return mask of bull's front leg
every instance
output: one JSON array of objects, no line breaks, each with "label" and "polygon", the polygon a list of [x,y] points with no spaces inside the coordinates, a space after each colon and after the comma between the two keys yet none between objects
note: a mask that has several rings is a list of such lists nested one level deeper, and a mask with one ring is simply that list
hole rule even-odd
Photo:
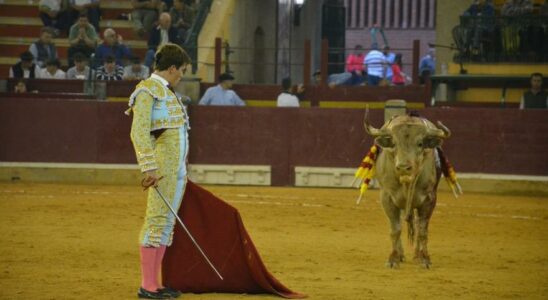
[{"label": "bull's front leg", "polygon": [[436,198],[435,194],[418,209],[418,233],[416,246],[415,251],[415,259],[425,268],[430,268],[431,264],[430,256],[429,256],[427,244],[428,244],[428,228],[429,222],[435,207],[436,202]]},{"label": "bull's front leg", "polygon": [[392,244],[392,250],[390,254],[387,262],[387,266],[391,268],[399,268],[399,263],[404,261],[404,255],[403,248],[401,242],[401,229],[400,212],[400,208],[396,207],[394,203],[389,195],[381,191],[381,201],[385,212],[389,220],[390,224],[390,236]]}]

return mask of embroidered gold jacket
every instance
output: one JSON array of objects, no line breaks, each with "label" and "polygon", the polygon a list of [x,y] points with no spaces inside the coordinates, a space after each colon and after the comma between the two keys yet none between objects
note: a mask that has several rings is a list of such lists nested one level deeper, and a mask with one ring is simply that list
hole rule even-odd
[{"label": "embroidered gold jacket", "polygon": [[187,118],[185,110],[180,100],[168,87],[158,80],[151,77],[140,82],[130,97],[129,102],[130,107],[125,113],[129,115],[132,110],[134,114],[131,131],[131,138],[136,152],[137,160],[142,172],[153,170],[158,168],[154,154],[154,138],[150,132],[160,129],[180,128],[187,122]]}]

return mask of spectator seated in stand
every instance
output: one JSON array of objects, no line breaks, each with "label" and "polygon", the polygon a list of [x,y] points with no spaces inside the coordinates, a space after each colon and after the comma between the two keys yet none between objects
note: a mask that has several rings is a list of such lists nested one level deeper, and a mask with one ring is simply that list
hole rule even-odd
[{"label": "spectator seated in stand", "polygon": [[103,64],[103,59],[108,56],[114,56],[115,60],[117,64],[123,66],[127,64],[128,60],[132,57],[131,52],[129,48],[123,44],[123,40],[121,36],[116,34],[116,32],[111,28],[106,28],[103,34],[104,42],[98,46],[95,51],[95,60],[96,66]]},{"label": "spectator seated in stand", "polygon": [[385,57],[387,65],[386,66],[386,73],[384,79],[386,79],[390,84],[392,81],[392,77],[393,75],[391,66],[395,63],[396,54],[390,51],[390,47],[386,45],[383,49],[383,54]]},{"label": "spectator seated in stand", "polygon": [[411,78],[401,71],[402,67],[402,54],[398,52],[395,56],[394,62],[391,66],[392,73],[393,75],[391,80],[392,84],[398,86],[402,86],[406,84],[406,82],[411,82]]},{"label": "spectator seated in stand", "polygon": [[540,73],[533,73],[531,76],[531,89],[524,93],[521,99],[520,105],[520,109],[548,109],[548,93],[542,88],[543,80],[543,75]]},{"label": "spectator seated in stand", "polygon": [[72,23],[72,15],[67,6],[65,0],[40,0],[38,5],[39,11],[39,15],[45,27],[50,27],[54,29],[54,35],[58,36],[62,31],[65,35]]},{"label": "spectator seated in stand", "polygon": [[[469,49],[470,45],[472,47],[471,52],[474,55],[478,55],[481,44],[482,37],[488,34],[492,34],[494,29],[492,20],[480,20],[474,24],[476,25],[468,32],[466,37],[465,48]],[[463,14],[463,16],[480,17],[495,17],[495,10],[491,3],[489,3],[485,0],[476,0]]]},{"label": "spectator seated in stand", "polygon": [[46,61],[50,59],[57,59],[58,57],[57,50],[53,42],[53,33],[51,28],[45,27],[41,29],[41,34],[39,39],[30,45],[29,50],[32,54],[34,58],[33,62],[41,68],[45,67]]},{"label": "spectator seated in stand", "polygon": [[98,33],[100,29],[99,27],[100,15],[101,15],[99,6],[100,2],[99,0],[70,0],[71,8],[73,9],[74,13],[73,19],[75,19],[82,14],[86,14],[90,23],[92,24]]},{"label": "spectator seated in stand", "polygon": [[43,79],[66,79],[66,73],[62,70],[60,68],[60,63],[58,59],[51,59],[46,62],[46,67],[42,69],[41,70],[39,74],[38,78]]},{"label": "spectator seated in stand", "polygon": [[69,66],[73,66],[73,59],[74,54],[79,52],[83,54],[88,58],[94,53],[97,40],[97,34],[94,27],[89,23],[88,18],[86,14],[81,14],[77,22],[70,28],[69,39],[70,46],[68,50],[68,54]]},{"label": "spectator seated in stand", "polygon": [[463,13],[463,16],[483,16],[487,17],[494,16],[495,14],[495,10],[491,3],[489,3],[485,0],[475,0],[473,4]]},{"label": "spectator seated in stand", "polygon": [[184,42],[187,36],[187,32],[191,27],[195,17],[195,13],[192,7],[186,4],[185,4],[183,0],[174,0],[174,4],[171,8],[169,12],[174,26],[178,32],[178,39]]},{"label": "spectator seated in stand", "polygon": [[141,60],[137,57],[133,57],[135,58],[132,58],[132,63],[124,68],[124,72],[123,79],[126,80],[143,80],[148,78],[149,76],[149,68],[146,66],[141,64]]},{"label": "spectator seated in stand", "polygon": [[544,17],[548,16],[548,0],[545,0],[543,5],[540,8],[540,15],[542,16],[546,16]]},{"label": "spectator seated in stand", "polygon": [[350,83],[352,85],[360,85],[365,81],[363,60],[365,56],[363,52],[363,48],[361,45],[357,45],[354,50],[354,53],[350,54],[347,58],[346,63],[346,71],[350,73],[352,77]]},{"label": "spectator seated in stand", "polygon": [[300,99],[299,99],[298,95],[302,95],[304,92],[304,88],[302,84],[299,85],[297,89],[297,95],[292,93],[291,78],[284,78],[282,81],[282,86],[283,90],[281,94],[277,97],[277,107],[299,107],[299,103]]},{"label": "spectator seated in stand", "polygon": [[434,48],[430,48],[427,54],[421,58],[419,65],[419,71],[420,83],[423,84],[427,81],[430,76],[435,74],[435,65],[436,67],[435,58],[435,50]]},{"label": "spectator seated in stand", "polygon": [[158,18],[158,12],[161,7],[161,2],[158,0],[132,0],[131,3],[133,8],[132,15],[133,27],[135,32],[138,36],[143,37],[145,33],[149,33],[152,29],[154,24]]},{"label": "spectator seated in stand", "polygon": [[382,79],[385,77],[387,64],[386,58],[384,54],[378,50],[378,45],[374,43],[372,46],[372,50],[365,56],[364,61],[365,68],[367,71],[367,82],[369,86],[378,86]]},{"label": "spectator seated in stand", "polygon": [[[338,85],[350,85],[351,79],[352,81],[352,77],[351,73],[347,72],[342,72],[344,73],[338,73],[332,74],[327,76],[327,85],[332,88]],[[322,77],[321,72],[320,70],[316,70],[313,74],[312,83],[317,86],[321,85]]]},{"label": "spectator seated in stand", "polygon": [[501,15],[504,16],[512,16],[514,17],[527,15],[532,14],[533,10],[533,6],[530,0],[507,0],[504,5],[501,11]]},{"label": "spectator seated in stand", "polygon": [[24,79],[20,79],[22,80],[18,80],[14,88],[14,92],[17,93],[26,93],[27,91],[27,89],[26,84]]},{"label": "spectator seated in stand", "polygon": [[[80,53],[76,53],[74,56],[74,60],[75,66],[72,67],[68,69],[67,74],[67,79],[85,80],[89,79],[90,75],[90,68],[87,64],[88,60],[84,55]],[[95,77],[95,73],[92,69],[91,72],[91,77],[93,78]]]},{"label": "spectator seated in stand", "polygon": [[151,32],[150,37],[148,41],[148,50],[145,57],[145,65],[150,68],[152,65],[154,59],[155,53],[158,47],[167,43],[173,43],[179,45],[178,34],[176,28],[172,26],[170,14],[166,13],[161,13],[159,20],[159,25],[153,28]]},{"label": "spectator seated in stand", "polygon": [[99,67],[97,70],[96,75],[96,79],[99,80],[108,80],[106,81],[115,80],[122,80],[123,78],[124,71],[123,67],[120,66],[115,63],[115,58],[112,56],[107,56],[104,60],[103,66]]},{"label": "spectator seated in stand", "polygon": [[11,67],[9,71],[9,78],[38,78],[38,74],[40,73],[40,69],[37,65],[33,63],[34,57],[29,51],[24,51],[20,56],[20,61]]},{"label": "spectator seated in stand", "polygon": [[227,73],[224,73],[219,76],[219,84],[215,86],[208,88],[199,102],[199,105],[226,106],[245,106],[245,102],[232,90],[231,90],[234,78],[233,76]]}]

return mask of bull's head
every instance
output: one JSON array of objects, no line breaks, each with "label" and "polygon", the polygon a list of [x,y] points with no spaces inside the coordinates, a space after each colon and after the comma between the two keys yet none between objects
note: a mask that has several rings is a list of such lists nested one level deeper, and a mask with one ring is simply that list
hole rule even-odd
[{"label": "bull's head", "polygon": [[396,116],[379,129],[370,125],[367,118],[368,114],[367,109],[364,120],[364,126],[367,133],[375,138],[375,143],[379,145],[394,162],[395,172],[401,183],[410,183],[417,175],[427,153],[431,153],[433,149],[440,146],[443,140],[449,137],[451,133],[448,128],[438,121],[437,126],[423,118],[408,116]]}]

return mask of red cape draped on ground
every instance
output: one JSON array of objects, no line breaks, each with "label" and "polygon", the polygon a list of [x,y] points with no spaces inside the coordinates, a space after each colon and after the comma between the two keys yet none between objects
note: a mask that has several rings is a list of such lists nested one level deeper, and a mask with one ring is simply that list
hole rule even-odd
[{"label": "red cape draped on ground", "polygon": [[173,244],[167,248],[162,267],[164,285],[186,292],[199,293],[247,293],[251,294],[268,293],[274,294],[287,298],[305,298],[306,296],[289,290],[268,272],[243,224],[239,213],[236,209],[192,182],[188,181],[180,210],[179,215],[196,240],[225,279],[220,280],[195,247],[179,224],[175,225]]}]

